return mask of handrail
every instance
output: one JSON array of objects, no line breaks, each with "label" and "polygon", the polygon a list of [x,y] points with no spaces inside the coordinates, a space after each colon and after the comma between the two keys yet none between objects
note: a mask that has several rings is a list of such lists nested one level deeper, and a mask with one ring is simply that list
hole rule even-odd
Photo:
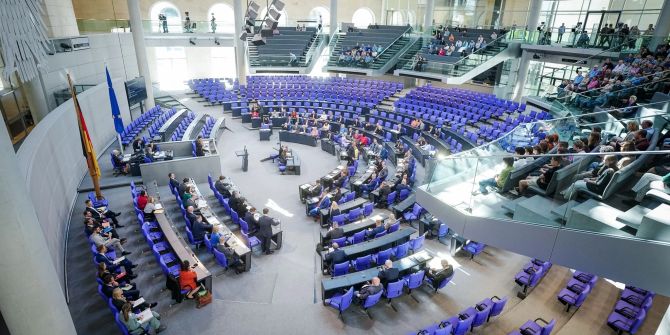
[{"label": "handrail", "polygon": [[[308,50],[305,55],[305,64],[308,65],[310,61],[316,48],[315,47],[316,43],[313,42]],[[322,32],[323,28],[319,29],[317,29],[315,42],[320,38],[322,39],[318,44],[320,46],[323,41],[322,40],[325,39],[323,36]]]},{"label": "handrail", "polygon": [[[466,56],[461,58],[458,62],[457,62],[452,65],[458,65],[459,63],[467,61],[467,59],[476,54],[479,52],[483,53],[486,49],[487,48],[480,48],[471,53]],[[487,47],[492,45],[497,44],[504,38],[506,38],[509,33],[510,32],[506,32],[506,33],[492,41],[491,40],[491,44],[487,43]]]},{"label": "handrail", "polygon": [[393,45],[399,40],[405,36],[405,34],[410,33],[412,29],[412,27],[408,25],[404,32],[397,38],[385,48],[380,52],[378,53],[376,57],[374,57],[373,62],[380,58],[382,54],[383,54]]},{"label": "handrail", "polygon": [[[622,88],[612,91],[609,93],[613,93],[640,87],[646,86],[650,84],[661,82],[670,81],[670,78],[663,78],[659,80],[652,80],[651,82],[647,82],[640,84],[628,87]],[[571,92],[578,96],[581,96],[585,98],[593,98],[595,97],[586,95],[587,93],[596,92],[604,89],[604,87],[600,87],[582,92]],[[670,70],[659,72],[655,72],[658,73],[670,73]]]}]

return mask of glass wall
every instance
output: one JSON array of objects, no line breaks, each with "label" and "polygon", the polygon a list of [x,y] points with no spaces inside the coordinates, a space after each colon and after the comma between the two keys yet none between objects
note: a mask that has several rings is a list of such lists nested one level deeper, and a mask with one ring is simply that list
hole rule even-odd
[{"label": "glass wall", "polygon": [[[13,144],[17,143],[27,136],[34,126],[34,122],[26,99],[21,87],[12,83],[18,81],[16,77],[12,76],[11,81],[7,82],[0,77],[0,113],[8,130]],[[0,57],[0,72],[4,71],[4,63],[2,57]]]},{"label": "glass wall", "polygon": [[[435,25],[444,25],[474,27],[488,27],[494,25],[497,20],[498,14],[498,10],[495,6],[500,7],[500,2],[492,1],[462,0],[448,0],[446,1],[436,1],[436,5],[433,17]],[[494,18],[494,13],[496,14]]]}]

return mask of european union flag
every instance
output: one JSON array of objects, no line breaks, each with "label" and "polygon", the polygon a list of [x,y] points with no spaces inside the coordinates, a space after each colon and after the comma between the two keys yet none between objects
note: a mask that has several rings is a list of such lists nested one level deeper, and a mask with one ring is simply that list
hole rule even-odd
[{"label": "european union flag", "polygon": [[106,68],[106,76],[108,87],[111,110],[113,117],[116,132],[119,134],[122,134],[124,130],[123,120],[121,119],[120,110],[108,69]]}]

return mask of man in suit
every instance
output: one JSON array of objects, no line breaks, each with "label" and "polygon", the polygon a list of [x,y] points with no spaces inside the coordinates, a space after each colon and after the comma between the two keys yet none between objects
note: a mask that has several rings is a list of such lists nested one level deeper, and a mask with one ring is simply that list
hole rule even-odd
[{"label": "man in suit", "polygon": [[277,225],[280,223],[275,221],[275,220],[268,216],[269,209],[264,207],[263,211],[263,215],[259,218],[258,223],[259,227],[257,237],[261,240],[262,250],[268,255],[274,253],[274,251],[270,250],[271,245],[272,229],[272,225]]},{"label": "man in suit", "polygon": [[229,201],[229,206],[234,210],[242,217],[244,217],[246,213],[246,207],[245,203],[244,198],[240,196],[239,192],[235,191],[234,191]]},{"label": "man in suit", "polygon": [[383,266],[383,268],[378,274],[378,276],[385,287],[388,283],[395,282],[398,280],[399,276],[399,270],[393,267],[393,262],[390,260],[386,260]]},{"label": "man in suit", "polygon": [[191,227],[194,224],[197,219],[197,217],[195,213],[195,209],[193,206],[190,206],[186,207],[186,217],[189,221],[191,223]]},{"label": "man in suit", "polygon": [[258,229],[258,221],[255,217],[257,213],[256,212],[256,208],[252,207],[245,215],[243,220],[247,223],[249,230],[248,235],[253,236],[257,233]]},{"label": "man in suit", "polygon": [[116,213],[108,209],[101,213],[97,209],[93,207],[93,203],[89,198],[85,202],[85,207],[86,205],[85,211],[91,213],[92,217],[96,220],[101,222],[103,219],[108,218],[111,220],[115,228],[123,227],[121,224],[120,226],[116,217],[122,213]]},{"label": "man in suit", "polygon": [[203,240],[205,235],[205,232],[212,232],[213,226],[210,224],[203,222],[203,219],[201,215],[197,215],[196,218],[195,222],[193,222],[192,227],[192,233],[194,240]]},{"label": "man in suit", "polygon": [[385,181],[381,183],[381,185],[379,189],[379,195],[377,199],[376,200],[376,206],[379,208],[383,208],[387,206],[387,196],[391,193],[391,189],[387,182]]},{"label": "man in suit", "polygon": [[225,198],[230,198],[231,194],[229,190],[230,186],[230,184],[226,183],[225,178],[225,176],[221,175],[215,183],[214,185],[216,190]]},{"label": "man in suit", "polygon": [[94,257],[95,262],[100,263],[105,263],[108,269],[111,273],[115,273],[119,268],[119,267],[123,267],[130,280],[136,278],[132,270],[134,268],[138,265],[134,265],[129,259],[125,258],[120,263],[114,264],[115,259],[111,258],[106,255],[108,249],[103,245],[97,245],[97,252]]},{"label": "man in suit", "polygon": [[189,183],[189,178],[184,178],[182,183],[178,186],[179,195],[180,197],[189,190],[189,186],[186,184]]},{"label": "man in suit", "polygon": [[378,176],[380,180],[384,180],[387,178],[388,174],[388,167],[387,169],[386,164],[383,160],[381,163],[381,167],[379,169]]},{"label": "man in suit", "polygon": [[339,249],[339,247],[338,243],[332,243],[332,248],[333,250],[327,254],[326,254],[324,259],[327,265],[327,270],[326,268],[325,272],[328,273],[330,268],[335,264],[337,264],[342,263],[346,261],[346,254],[343,250]]},{"label": "man in suit", "polygon": [[174,173],[169,173],[168,175],[169,179],[169,183],[172,187],[174,189],[179,190],[180,184],[176,179],[176,177]]},{"label": "man in suit", "polygon": [[[112,296],[114,289],[120,287],[120,284],[114,280],[113,274],[106,274],[103,279],[102,291],[108,298],[112,298]],[[123,294],[126,299],[134,300],[138,300],[140,296],[140,292],[136,288],[136,286],[132,283],[132,288],[127,290],[123,290]]]},{"label": "man in suit", "polygon": [[377,219],[375,222],[375,228],[369,229],[366,235],[369,238],[374,238],[375,235],[385,231],[385,229],[383,225],[382,226],[382,221],[381,219]]},{"label": "man in suit", "polygon": [[454,271],[452,265],[450,265],[446,259],[441,259],[441,268],[433,269],[435,268],[430,268],[426,273],[426,277],[430,279],[433,287],[437,287],[442,281],[449,277],[453,275]]},{"label": "man in suit", "polygon": [[365,285],[357,292],[355,292],[355,296],[359,303],[363,304],[368,296],[374,295],[378,293],[383,290],[383,286],[381,285],[381,281],[379,277],[373,277],[370,283]]},{"label": "man in suit", "polygon": [[331,241],[331,240],[335,239],[340,238],[344,236],[344,232],[343,228],[339,227],[338,223],[334,221],[331,227],[325,236],[325,240]]},{"label": "man in suit", "polygon": [[93,234],[91,234],[89,238],[91,242],[98,246],[103,245],[106,247],[113,247],[114,250],[118,252],[119,250],[123,256],[130,254],[131,252],[126,251],[122,246],[120,240],[116,238],[112,238],[109,234],[102,235],[102,226],[96,224]]}]

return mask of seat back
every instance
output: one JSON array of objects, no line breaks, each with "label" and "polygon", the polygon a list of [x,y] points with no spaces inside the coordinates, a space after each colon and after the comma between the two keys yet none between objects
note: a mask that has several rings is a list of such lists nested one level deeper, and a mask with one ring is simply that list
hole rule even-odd
[{"label": "seat back", "polygon": [[209,252],[212,252],[213,249],[212,246],[210,239],[210,238],[207,233],[206,235],[205,233],[204,238],[204,242],[206,247]]},{"label": "seat back", "polygon": [[553,318],[546,326],[542,327],[540,335],[547,335],[551,334],[552,331],[555,326],[556,322],[555,318],[554,320]]},{"label": "seat back", "polygon": [[377,238],[385,236],[388,233],[385,231],[381,231],[383,232],[378,233],[373,237],[376,238]]},{"label": "seat back", "polygon": [[505,297],[497,301],[494,301],[489,316],[496,316],[500,314],[503,310],[509,298]]},{"label": "seat back", "polygon": [[366,217],[372,214],[374,207],[373,208],[373,203],[366,203],[363,207],[363,216],[367,216]]},{"label": "seat back", "polygon": [[629,333],[634,334],[638,331],[646,317],[646,310],[642,309],[638,314],[636,319],[635,320],[632,324]]},{"label": "seat back", "polygon": [[355,208],[349,212],[348,217],[348,221],[352,222],[353,221],[357,220],[361,215],[361,208]]},{"label": "seat back", "polygon": [[388,205],[392,205],[395,201],[396,195],[396,191],[394,191],[389,194],[388,193],[387,199],[387,203]]},{"label": "seat back", "polygon": [[396,221],[395,223],[391,224],[391,225],[388,229],[388,233],[392,233],[398,230],[399,230],[400,226],[400,221]]},{"label": "seat back", "polygon": [[404,286],[404,282],[403,280],[399,280],[395,282],[388,283],[385,293],[385,296],[390,299],[398,297],[402,294]]},{"label": "seat back", "polygon": [[365,238],[365,231],[362,231],[358,232],[353,235],[353,239],[352,244],[361,243]]},{"label": "seat back", "polygon": [[590,293],[591,289],[591,286],[589,285],[585,285],[585,289],[579,294],[574,305],[577,307],[581,306]]},{"label": "seat back", "polygon": [[349,269],[349,262],[342,262],[344,263],[339,263],[334,265],[333,270],[333,274],[332,272],[333,277],[347,274]]},{"label": "seat back", "polygon": [[458,323],[455,328],[453,334],[455,335],[459,335],[464,334],[470,329],[476,315],[477,314],[471,314],[467,319],[463,320],[459,319]]},{"label": "seat back", "polygon": [[425,274],[425,270],[421,270],[417,272],[410,275],[407,283],[407,287],[410,289],[414,289],[419,287],[422,285]]},{"label": "seat back", "polygon": [[228,268],[228,261],[225,255],[221,252],[214,248],[212,251],[218,264],[225,268]]},{"label": "seat back", "polygon": [[340,237],[342,238],[332,239],[331,244],[333,243],[337,243],[339,247],[340,246],[344,246],[346,243],[346,237]]},{"label": "seat back", "polygon": [[240,229],[246,233],[250,232],[249,231],[248,225],[246,221],[242,219],[240,219],[238,220],[240,227]]},{"label": "seat back", "polygon": [[446,236],[448,233],[448,229],[449,229],[447,225],[443,223],[440,223],[438,230],[438,235],[437,233],[438,238],[442,238]]},{"label": "seat back", "polygon": [[129,335],[129,333],[126,326],[125,325],[120,319],[120,313],[116,313],[118,314],[115,314],[115,322],[117,325],[117,326],[122,333],[124,335]]},{"label": "seat back", "polygon": [[413,207],[412,212],[413,213],[415,217],[419,218],[420,215],[423,210],[422,206],[421,206],[417,203],[415,203]]},{"label": "seat back", "polygon": [[383,290],[380,290],[378,293],[371,295],[368,296],[365,300],[363,304],[363,308],[367,309],[373,306],[378,303],[381,298],[382,294],[383,294]]},{"label": "seat back", "polygon": [[232,221],[235,224],[240,224],[239,216],[237,212],[235,210],[231,210],[231,213],[230,213]]},{"label": "seat back", "polygon": [[353,262],[354,268],[356,271],[360,271],[368,269],[370,267],[372,260],[372,255],[365,255],[367,256],[363,256],[359,257]]},{"label": "seat back", "polygon": [[340,312],[342,312],[349,308],[351,306],[353,298],[354,288],[352,287],[342,296],[339,307]]},{"label": "seat back", "polygon": [[484,324],[488,318],[492,309],[492,305],[488,305],[487,307],[482,310],[477,312],[472,322],[471,327],[472,328],[480,326]]},{"label": "seat back", "polygon": [[390,259],[391,254],[392,250],[390,247],[389,249],[383,250],[377,253],[376,256],[376,261],[377,265],[383,265],[386,260]]},{"label": "seat back", "polygon": [[411,246],[412,251],[415,252],[422,247],[423,243],[425,239],[425,235],[421,235],[412,240],[410,240]]},{"label": "seat back", "polygon": [[410,245],[410,242],[406,242],[399,245],[395,248],[395,258],[398,259],[405,257],[408,253]]}]

